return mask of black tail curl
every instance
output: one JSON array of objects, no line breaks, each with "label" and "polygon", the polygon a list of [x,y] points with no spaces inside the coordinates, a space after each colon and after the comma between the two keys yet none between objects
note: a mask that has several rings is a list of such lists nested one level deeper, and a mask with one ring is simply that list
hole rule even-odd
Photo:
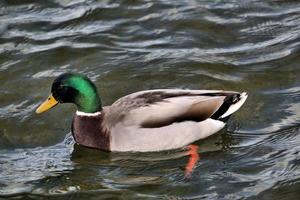
[{"label": "black tail curl", "polygon": [[227,121],[230,116],[224,117],[226,118],[221,118],[222,115],[227,112],[229,108],[231,105],[236,103],[241,99],[240,94],[236,93],[232,93],[234,94],[228,94],[224,100],[224,102],[220,107],[210,118],[223,121]]}]

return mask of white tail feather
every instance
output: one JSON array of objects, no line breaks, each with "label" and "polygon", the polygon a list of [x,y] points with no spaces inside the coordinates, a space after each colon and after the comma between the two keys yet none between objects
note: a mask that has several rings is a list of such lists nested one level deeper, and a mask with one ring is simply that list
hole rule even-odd
[{"label": "white tail feather", "polygon": [[246,92],[243,92],[242,94],[241,92],[240,99],[237,103],[231,105],[229,108],[220,118],[224,118],[232,114],[238,110],[244,103],[246,100],[248,96]]}]

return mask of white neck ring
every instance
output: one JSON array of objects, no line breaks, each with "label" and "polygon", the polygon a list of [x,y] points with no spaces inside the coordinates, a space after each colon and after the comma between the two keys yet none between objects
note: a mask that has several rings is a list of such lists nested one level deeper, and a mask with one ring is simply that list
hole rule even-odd
[{"label": "white neck ring", "polygon": [[76,113],[76,115],[81,116],[97,116],[101,115],[101,112],[100,111],[93,113],[88,113],[82,112],[77,110]]}]

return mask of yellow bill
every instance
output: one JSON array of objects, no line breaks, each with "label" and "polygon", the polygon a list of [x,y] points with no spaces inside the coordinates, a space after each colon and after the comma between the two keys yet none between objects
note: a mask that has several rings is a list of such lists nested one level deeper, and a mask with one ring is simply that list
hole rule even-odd
[{"label": "yellow bill", "polygon": [[37,108],[35,112],[38,113],[38,114],[46,111],[58,104],[58,101],[54,98],[52,94],[47,98],[47,100],[45,101]]}]

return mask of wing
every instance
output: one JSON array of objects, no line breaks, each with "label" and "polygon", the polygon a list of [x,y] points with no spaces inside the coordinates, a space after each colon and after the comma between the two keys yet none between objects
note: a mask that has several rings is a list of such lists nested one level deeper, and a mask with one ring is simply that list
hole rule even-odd
[{"label": "wing", "polygon": [[226,112],[232,103],[234,103],[234,99],[238,99],[239,93],[235,92],[216,90],[192,90],[170,89],[164,90],[151,90],[134,93],[126,96],[120,99],[113,104],[112,105],[107,113],[114,113],[109,118],[117,123],[122,123],[127,126],[137,126],[145,128],[155,128],[169,125],[173,123],[185,121],[195,121],[199,122],[211,117],[217,118]]}]

